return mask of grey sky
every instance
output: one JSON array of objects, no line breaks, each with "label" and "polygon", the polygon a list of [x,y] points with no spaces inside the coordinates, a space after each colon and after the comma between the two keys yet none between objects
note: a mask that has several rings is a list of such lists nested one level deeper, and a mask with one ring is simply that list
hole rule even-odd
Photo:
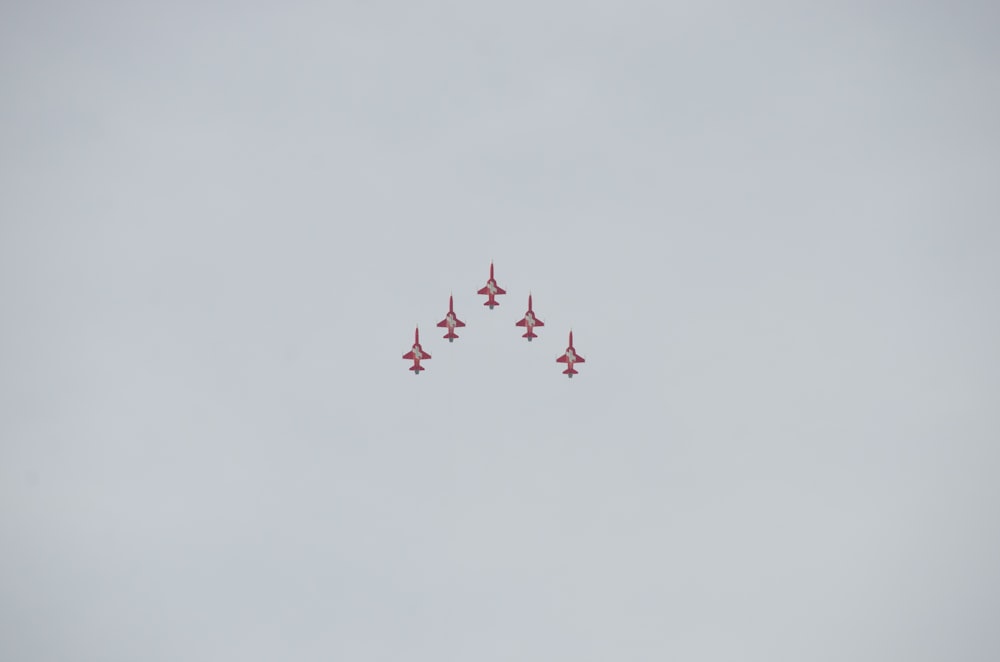
[{"label": "grey sky", "polygon": [[[823,660],[992,661],[1000,658],[1000,316],[996,294],[1000,269],[1000,84],[997,79],[999,10],[988,2],[665,3],[655,2],[359,3],[47,3],[6,3],[0,11],[0,585],[0,659],[24,661],[417,660]],[[432,359],[418,379],[401,359],[418,322]],[[571,382],[555,362],[571,326],[585,363]],[[492,259],[507,296],[490,312],[476,295]],[[515,327],[531,289],[544,328],[530,345]],[[451,292],[466,327],[450,346],[437,328]]]}]

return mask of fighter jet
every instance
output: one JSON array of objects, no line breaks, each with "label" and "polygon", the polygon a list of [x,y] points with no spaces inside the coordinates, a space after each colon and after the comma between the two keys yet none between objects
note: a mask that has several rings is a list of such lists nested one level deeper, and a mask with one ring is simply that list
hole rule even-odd
[{"label": "fighter jet", "polygon": [[419,327],[415,328],[415,337],[411,350],[401,357],[405,360],[411,360],[415,363],[408,369],[415,372],[414,374],[419,375],[420,371],[425,369],[419,364],[423,360],[428,360],[432,358],[431,355],[423,351],[419,341]]},{"label": "fighter jet", "polygon": [[529,292],[528,305],[528,309],[523,318],[515,323],[515,326],[526,327],[526,333],[522,334],[522,337],[526,338],[529,342],[538,337],[533,330],[536,326],[540,327],[545,325],[543,322],[535,317],[532,308],[532,297]]},{"label": "fighter jet", "polygon": [[494,267],[491,261],[490,271],[490,275],[485,287],[478,290],[477,294],[482,295],[487,295],[488,299],[483,305],[489,306],[490,310],[499,305],[499,303],[495,300],[495,296],[506,294],[506,291],[502,289],[498,286],[494,277]]},{"label": "fighter jet", "polygon": [[438,327],[448,328],[448,332],[443,337],[449,340],[449,342],[453,342],[455,338],[460,337],[454,332],[455,328],[467,326],[464,322],[458,319],[455,314],[453,308],[453,296],[449,296],[449,310],[444,319],[437,324]]},{"label": "fighter jet", "polygon": [[578,374],[578,371],[574,369],[574,364],[579,363],[584,363],[586,359],[576,354],[573,344],[573,332],[569,331],[569,345],[563,355],[559,356],[555,361],[567,364],[567,369],[562,372],[572,379],[574,374]]}]

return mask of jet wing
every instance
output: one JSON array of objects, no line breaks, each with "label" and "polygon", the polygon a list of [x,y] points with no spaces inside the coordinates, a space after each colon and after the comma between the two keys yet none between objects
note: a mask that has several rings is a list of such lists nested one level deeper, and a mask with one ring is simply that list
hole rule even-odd
[{"label": "jet wing", "polygon": [[[565,353],[555,360],[563,364],[568,362],[567,354]],[[581,356],[574,352],[574,362],[579,363],[584,363],[585,359]]]},{"label": "jet wing", "polygon": [[402,356],[403,359],[409,360],[413,360],[415,357],[414,353],[412,350]]}]

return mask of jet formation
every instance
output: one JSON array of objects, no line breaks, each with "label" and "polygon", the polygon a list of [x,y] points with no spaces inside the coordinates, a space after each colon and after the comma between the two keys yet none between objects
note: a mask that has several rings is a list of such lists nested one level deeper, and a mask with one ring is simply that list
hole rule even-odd
[{"label": "jet formation", "polygon": [[[525,333],[521,336],[530,342],[539,336],[534,332],[537,328],[545,326],[544,322],[535,315],[533,308],[532,294],[529,293],[527,310],[521,319],[515,322],[515,326],[525,328]],[[454,297],[452,293],[449,297],[448,311],[444,318],[436,326],[447,330],[443,337],[451,343],[460,337],[454,329],[465,327],[466,323],[458,318],[454,310]],[[405,360],[413,360],[413,365],[409,368],[416,376],[426,369],[420,362],[433,358],[422,347],[419,341],[419,326],[415,329],[414,342],[410,350],[401,357]],[[482,304],[492,310],[501,304],[495,298],[499,295],[505,295],[506,291],[499,286],[494,275],[494,266],[491,261],[488,279],[485,286],[477,291],[477,295],[484,295],[488,299]],[[579,373],[575,368],[576,364],[584,363],[585,359],[577,353],[573,344],[573,333],[570,329],[568,348],[554,360],[567,366],[562,373],[570,378]]]}]

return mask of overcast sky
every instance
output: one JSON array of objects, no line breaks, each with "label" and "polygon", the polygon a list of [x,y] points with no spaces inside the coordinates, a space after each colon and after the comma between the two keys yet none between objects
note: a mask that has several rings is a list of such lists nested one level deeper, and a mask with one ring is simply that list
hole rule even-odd
[{"label": "overcast sky", "polygon": [[[418,2],[3,2],[0,19],[0,659],[21,662],[490,661],[994,661],[1000,658],[1000,44],[996,2]],[[417,323],[431,360],[418,378],[403,360]],[[451,292],[466,327],[452,345],[437,328]],[[493,259],[505,295],[491,312],[477,295]],[[530,292],[544,327],[529,345],[516,327]],[[556,362],[571,328],[584,363],[571,381]]]}]

